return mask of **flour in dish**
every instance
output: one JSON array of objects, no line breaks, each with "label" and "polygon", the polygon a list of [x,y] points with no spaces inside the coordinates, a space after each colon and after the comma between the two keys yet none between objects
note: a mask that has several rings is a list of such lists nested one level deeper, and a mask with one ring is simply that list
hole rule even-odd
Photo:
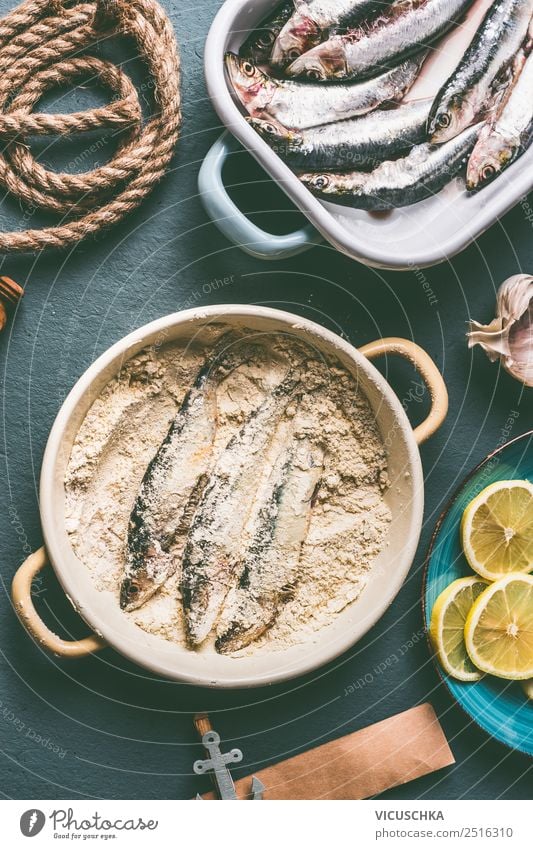
[{"label": "flour in dish", "polygon": [[217,325],[192,342],[173,342],[147,348],[129,360],[93,403],[74,442],[65,478],[67,527],[75,553],[87,565],[99,590],[113,593],[124,614],[145,631],[181,645],[228,654],[281,650],[307,640],[360,595],[372,563],[386,544],[391,515],[383,497],[388,483],[385,450],[369,405],[353,378],[340,365],[286,334],[237,333]]}]

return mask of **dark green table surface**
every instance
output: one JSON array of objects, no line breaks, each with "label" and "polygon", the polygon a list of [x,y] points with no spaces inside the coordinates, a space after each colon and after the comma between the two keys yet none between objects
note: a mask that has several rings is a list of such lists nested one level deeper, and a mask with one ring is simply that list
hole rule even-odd
[{"label": "dark green table surface", "polygon": [[[456,766],[388,793],[388,798],[532,798],[533,762],[496,744],[466,718],[440,683],[423,638],[420,593],[424,555],[437,517],[465,473],[505,438],[508,418],[513,415],[512,437],[532,427],[531,390],[524,390],[479,351],[468,351],[464,335],[468,318],[492,319],[496,287],[509,274],[533,269],[533,232],[526,203],[518,206],[462,255],[421,275],[381,272],[366,268],[324,246],[288,261],[266,263],[252,258],[230,245],[207,219],[197,192],[197,168],[221,129],[206,93],[202,69],[203,43],[219,1],[180,2],[166,2],[184,58],[184,125],[171,172],[144,205],[118,228],[69,252],[4,259],[0,270],[26,285],[27,295],[12,324],[0,337],[3,389],[2,396],[1,481],[0,794],[16,798],[187,798],[206,785],[192,775],[191,762],[201,754],[190,719],[193,711],[208,709],[227,746],[239,744],[246,755],[243,771],[255,769],[429,700],[437,711],[456,758]],[[426,510],[421,542],[408,581],[384,617],[351,652],[309,677],[268,689],[239,692],[208,692],[154,678],[109,649],[92,658],[69,662],[48,656],[30,640],[14,616],[8,593],[12,575],[29,550],[42,545],[38,497],[39,469],[49,430],[66,393],[97,355],[134,328],[185,306],[232,302],[276,305],[325,324],[359,345],[379,336],[396,335],[412,338],[435,358],[449,387],[451,411],[443,428],[421,451],[426,481]],[[302,219],[245,153],[236,155],[227,170],[227,182],[235,185],[234,195],[265,229],[288,233]],[[48,623],[62,632],[81,636],[87,632],[62,595],[51,568],[39,587],[38,607]],[[52,167],[76,167],[74,162],[104,161],[110,150],[85,138],[40,144],[41,157]],[[418,378],[406,364],[389,361],[380,365],[401,397],[414,424],[423,417],[427,399],[421,395]],[[59,111],[86,108],[107,96],[89,87],[48,98],[45,107]],[[0,227],[24,227],[24,211],[7,197],[2,204]],[[384,672],[379,671],[410,640],[415,644]]]}]

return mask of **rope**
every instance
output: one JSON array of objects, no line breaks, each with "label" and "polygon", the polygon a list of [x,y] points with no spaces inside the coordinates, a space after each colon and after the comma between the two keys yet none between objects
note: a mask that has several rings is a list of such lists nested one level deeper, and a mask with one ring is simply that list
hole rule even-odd
[{"label": "rope", "polygon": [[[156,0],[105,0],[68,6],[57,0],[27,0],[0,21],[0,184],[23,203],[63,216],[57,226],[0,233],[0,253],[35,251],[47,247],[65,247],[118,222],[138,206],[164,174],[177,141],[181,119],[179,82],[180,66],[176,43],[170,21]],[[98,128],[122,129],[115,154],[107,164],[81,174],[60,173],[48,170],[35,160],[25,141],[27,135],[61,135],[90,131]],[[79,53],[106,38],[120,34],[133,38],[140,58],[145,62],[150,75],[156,112],[144,125],[138,94],[131,80],[119,67],[108,61]],[[65,114],[32,113],[32,109],[47,90],[89,75],[96,77],[115,97],[110,104],[90,111]]]}]

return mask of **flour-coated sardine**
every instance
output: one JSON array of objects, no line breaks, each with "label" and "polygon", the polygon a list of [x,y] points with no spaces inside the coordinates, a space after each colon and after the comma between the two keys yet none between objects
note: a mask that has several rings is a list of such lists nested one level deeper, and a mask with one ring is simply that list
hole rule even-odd
[{"label": "flour-coated sardine", "polygon": [[120,590],[120,606],[129,612],[143,605],[175,571],[180,561],[179,543],[186,531],[196,502],[199,498],[210,466],[217,419],[216,400],[216,388],[221,379],[243,362],[247,354],[233,336],[227,334],[217,342],[213,351],[199,370],[193,385],[184,398],[163,442],[146,469],[130,517],[128,526],[124,575]]},{"label": "flour-coated sardine", "polygon": [[250,542],[243,557],[238,582],[228,593],[217,628],[216,649],[222,653],[230,653],[246,647],[272,626],[284,604],[292,597],[299,578],[299,567],[302,545],[306,537],[314,498],[323,469],[324,451],[305,437],[280,451],[266,485],[259,493],[250,523]]},{"label": "flour-coated sardine", "polygon": [[189,640],[194,646],[202,643],[213,628],[227,593],[236,575],[241,554],[243,532],[259,482],[259,471],[279,425],[295,395],[299,382],[298,376],[292,372],[267,395],[263,402],[248,418],[221,454],[212,471],[193,519],[183,557],[182,584],[182,599]]}]

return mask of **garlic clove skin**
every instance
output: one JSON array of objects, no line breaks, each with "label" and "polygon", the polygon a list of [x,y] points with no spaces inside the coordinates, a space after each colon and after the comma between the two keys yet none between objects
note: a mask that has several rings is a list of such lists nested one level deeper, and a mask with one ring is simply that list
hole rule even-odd
[{"label": "garlic clove skin", "polygon": [[508,330],[502,327],[502,319],[496,318],[486,326],[472,320],[469,323],[470,330],[467,335],[468,341],[468,347],[471,348],[478,344],[482,347],[491,361],[494,362],[502,356],[507,357],[511,357],[508,342]]},{"label": "garlic clove skin", "polygon": [[504,364],[508,371],[528,386],[533,387],[533,291],[532,297],[526,310],[518,321],[513,324],[509,332],[509,346],[512,358],[509,369],[505,363]]},{"label": "garlic clove skin", "polygon": [[490,324],[484,325],[474,321],[470,321],[467,335],[469,348],[479,344],[492,362],[499,359],[505,369],[514,377],[526,385],[533,388],[533,275],[519,274],[508,278],[497,292],[496,316]]}]

